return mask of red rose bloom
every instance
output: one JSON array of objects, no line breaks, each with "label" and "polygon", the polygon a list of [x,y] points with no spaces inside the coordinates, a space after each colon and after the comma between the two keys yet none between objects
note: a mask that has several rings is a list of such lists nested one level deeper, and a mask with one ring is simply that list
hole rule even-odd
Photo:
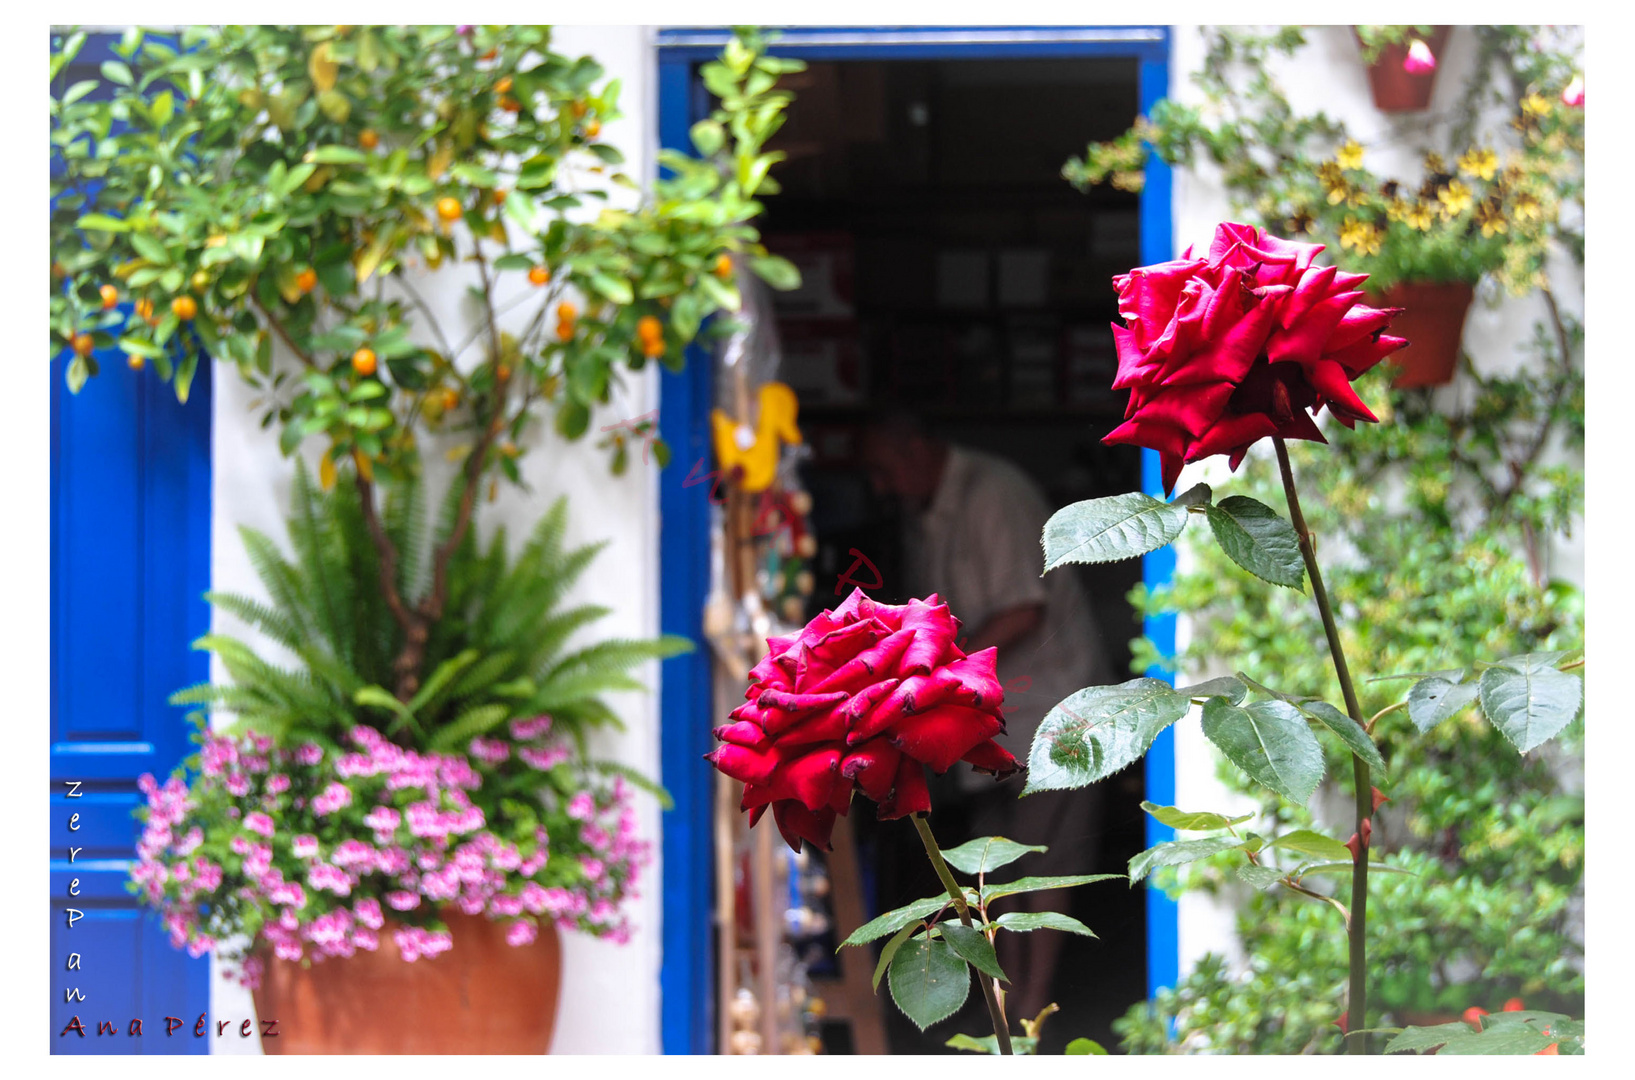
[{"label": "red rose bloom", "polygon": [[1000,711],[1004,694],[995,672],[996,648],[967,656],[954,642],[960,625],[935,595],[897,607],[870,601],[859,588],[837,610],[822,612],[797,634],[767,639],[770,652],[751,672],[745,703],[730,714],[735,722],[714,731],[723,744],[706,757],[722,772],[746,784],[740,809],[750,811],[752,827],[770,806],[781,834],[797,852],[805,839],[828,851],[835,817],[847,813],[854,786],[878,804],[878,817],[887,820],[930,809],[925,766],[941,774],[960,760],[1001,777],[1019,768],[1013,756],[992,740],[1005,727]]},{"label": "red rose bloom", "polygon": [[1250,226],[1219,224],[1207,258],[1194,258],[1190,247],[1181,259],[1137,269],[1114,278],[1125,326],[1112,326],[1120,361],[1113,388],[1132,390],[1124,421],[1103,442],[1137,445],[1160,452],[1165,490],[1172,490],[1183,464],[1224,452],[1235,470],[1252,443],[1269,436],[1326,441],[1309,414],[1324,405],[1345,426],[1378,419],[1351,389],[1350,382],[1408,342],[1383,332],[1400,309],[1375,309],[1360,303],[1363,293],[1354,289],[1368,276],[1311,265],[1323,246],[1280,240]]}]

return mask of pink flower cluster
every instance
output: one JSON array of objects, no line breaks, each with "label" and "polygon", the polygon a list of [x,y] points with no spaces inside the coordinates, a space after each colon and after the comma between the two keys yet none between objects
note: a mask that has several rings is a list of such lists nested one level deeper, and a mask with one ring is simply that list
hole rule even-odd
[{"label": "pink flower cluster", "polygon": [[[199,956],[254,928],[249,955],[242,955],[241,980],[257,985],[262,949],[283,960],[352,956],[378,947],[387,928],[405,961],[433,957],[453,946],[448,931],[414,923],[435,919],[439,905],[508,922],[507,941],[518,946],[535,941],[540,921],[628,942],[632,930],[620,909],[651,857],[650,845],[638,837],[630,789],[621,776],[601,786],[589,774],[560,791],[561,775],[547,772],[573,756],[560,746],[516,745],[501,739],[473,739],[470,756],[416,753],[360,725],[348,737],[354,749],[331,753],[310,741],[286,751],[260,736],[204,735],[191,790],[178,773],[161,786],[150,775],[139,782],[148,802],[132,889],[161,911],[174,945]],[[510,821],[500,809],[500,791],[537,790],[539,824]],[[511,721],[510,734],[520,743],[550,732],[550,717]]]}]

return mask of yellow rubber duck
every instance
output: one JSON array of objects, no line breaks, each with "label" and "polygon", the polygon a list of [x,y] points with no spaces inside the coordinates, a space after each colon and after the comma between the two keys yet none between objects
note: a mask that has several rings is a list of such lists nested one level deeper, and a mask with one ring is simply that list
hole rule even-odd
[{"label": "yellow rubber duck", "polygon": [[730,472],[736,466],[742,466],[741,489],[752,494],[769,489],[775,478],[782,443],[801,444],[803,438],[796,424],[798,402],[794,390],[779,382],[769,382],[760,387],[758,417],[754,428],[736,423],[720,409],[713,410],[711,415],[716,456],[723,471]]}]

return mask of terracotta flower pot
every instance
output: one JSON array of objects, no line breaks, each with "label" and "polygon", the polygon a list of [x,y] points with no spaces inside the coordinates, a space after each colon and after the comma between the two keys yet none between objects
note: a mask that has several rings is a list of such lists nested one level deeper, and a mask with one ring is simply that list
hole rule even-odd
[{"label": "terracotta flower pot", "polygon": [[1382,294],[1372,295],[1368,303],[1380,307],[1396,307],[1405,309],[1391,321],[1389,333],[1408,339],[1409,344],[1386,359],[1399,369],[1393,384],[1400,388],[1436,386],[1451,382],[1456,371],[1465,320],[1474,296],[1473,286],[1462,282],[1430,284],[1409,282],[1399,284]]},{"label": "terracotta flower pot", "polygon": [[404,963],[391,936],[391,921],[379,932],[380,948],[345,958],[330,958],[309,967],[267,956],[261,985],[253,994],[259,1019],[277,1019],[277,1036],[262,1039],[266,1054],[548,1054],[555,1026],[561,975],[560,941],[555,926],[546,921],[532,945],[512,946],[506,943],[506,924],[449,910],[443,914],[454,941],[451,949],[435,957]]},{"label": "terracotta flower pot", "polygon": [[[1383,46],[1376,61],[1367,70],[1375,107],[1386,112],[1420,111],[1428,108],[1435,83],[1436,69],[1417,75],[1405,70],[1403,64],[1409,49],[1408,42]],[[1426,42],[1440,65],[1444,47],[1450,31],[1450,26],[1434,26]]]}]

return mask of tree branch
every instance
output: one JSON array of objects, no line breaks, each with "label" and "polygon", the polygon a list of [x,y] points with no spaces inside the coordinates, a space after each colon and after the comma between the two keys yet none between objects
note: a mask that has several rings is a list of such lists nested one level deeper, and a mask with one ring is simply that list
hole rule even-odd
[{"label": "tree branch", "polygon": [[316,370],[318,365],[311,355],[297,345],[282,323],[276,319],[254,294],[253,288],[250,295],[251,302],[262,315],[278,336],[283,340],[286,345],[307,368]]}]

